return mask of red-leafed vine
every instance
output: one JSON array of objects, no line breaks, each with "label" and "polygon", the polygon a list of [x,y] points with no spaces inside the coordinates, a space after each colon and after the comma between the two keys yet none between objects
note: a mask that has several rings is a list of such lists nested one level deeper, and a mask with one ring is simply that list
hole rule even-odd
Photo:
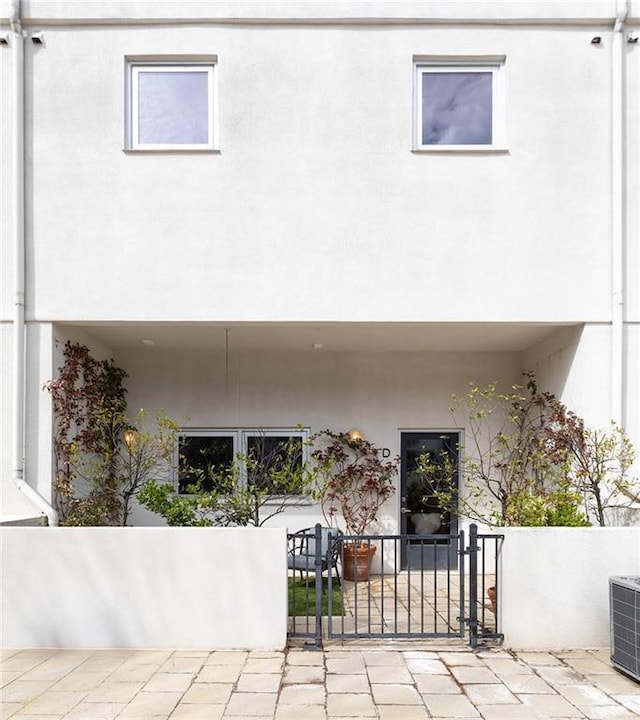
[{"label": "red-leafed vine", "polygon": [[[123,384],[128,374],[111,360],[95,360],[86,346],[67,341],[64,350],[64,363],[59,369],[58,377],[46,383],[44,387],[51,393],[54,413],[54,447],[56,467],[53,481],[55,502],[62,524],[80,525],[117,524],[121,513],[121,506],[117,496],[117,457],[122,435],[127,426],[126,413],[126,389]],[[99,466],[99,483],[96,474],[88,469]]]}]

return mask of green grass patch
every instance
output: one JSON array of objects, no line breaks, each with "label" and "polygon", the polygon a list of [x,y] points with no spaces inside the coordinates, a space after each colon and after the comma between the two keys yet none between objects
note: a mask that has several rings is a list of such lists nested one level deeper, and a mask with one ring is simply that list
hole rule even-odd
[{"label": "green grass patch", "polygon": [[[288,577],[288,601],[289,615],[298,617],[303,616],[315,616],[315,580],[311,578],[307,581],[299,578]],[[342,594],[338,582],[334,579],[332,583],[332,616],[343,616]],[[328,580],[323,577],[322,586],[322,615],[328,615]]]}]

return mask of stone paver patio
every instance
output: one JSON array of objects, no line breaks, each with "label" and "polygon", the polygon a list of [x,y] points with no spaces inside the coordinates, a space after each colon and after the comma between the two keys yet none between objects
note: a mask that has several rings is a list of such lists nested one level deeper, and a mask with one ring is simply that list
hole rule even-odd
[{"label": "stone paver patio", "polygon": [[609,663],[608,650],[513,653],[497,648],[473,652],[460,642],[412,642],[387,644],[328,644],[323,652],[295,648],[279,652],[149,650],[4,650],[2,656],[2,717],[23,720],[105,720],[133,718],[155,720],[340,720],[355,718],[386,720],[466,719],[509,720],[544,718],[587,718],[591,720],[629,720],[640,717],[640,685],[614,670]]},{"label": "stone paver patio", "polygon": [[[454,636],[460,633],[460,578],[458,572],[412,572],[401,571],[396,574],[372,575],[368,581],[355,583],[343,580],[340,586],[334,578],[335,587],[340,587],[345,611],[344,616],[334,615],[331,624],[331,632],[336,636],[349,637],[373,635],[377,636],[388,635],[433,634]],[[485,589],[495,584],[495,576],[487,574],[481,581],[478,592],[478,617],[481,630],[492,633],[495,628],[495,617],[491,609]],[[299,616],[289,620],[289,630],[313,634],[315,626],[315,617]],[[309,611],[313,612],[313,596],[309,601]],[[326,618],[324,624],[325,635],[329,629]],[[468,616],[468,598],[466,598],[465,611]]]}]

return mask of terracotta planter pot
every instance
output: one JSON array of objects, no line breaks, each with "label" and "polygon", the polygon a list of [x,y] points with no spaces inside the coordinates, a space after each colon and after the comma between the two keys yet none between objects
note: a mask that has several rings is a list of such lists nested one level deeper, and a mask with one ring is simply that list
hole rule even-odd
[{"label": "terracotta planter pot", "polygon": [[487,595],[489,599],[490,603],[490,607],[491,611],[495,614],[496,610],[496,602],[497,596],[495,587],[491,586],[492,587],[487,588]]},{"label": "terracotta planter pot", "polygon": [[345,580],[360,582],[369,579],[371,563],[376,551],[376,545],[364,544],[345,543],[343,546],[343,575]]}]

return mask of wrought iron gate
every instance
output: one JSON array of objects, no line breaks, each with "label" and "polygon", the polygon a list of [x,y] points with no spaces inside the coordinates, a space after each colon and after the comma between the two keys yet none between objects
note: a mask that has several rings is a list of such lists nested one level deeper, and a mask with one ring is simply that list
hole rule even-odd
[{"label": "wrought iron gate", "polygon": [[[392,535],[356,537],[332,534],[327,541],[326,529],[318,526],[290,537],[290,558],[297,557],[289,566],[298,568],[289,579],[290,636],[313,639],[315,646],[322,647],[322,638],[463,638],[468,635],[470,644],[475,647],[481,639],[501,639],[497,593],[499,586],[498,557],[503,535],[478,535],[476,524],[470,526],[468,538],[463,531],[453,535]],[[357,567],[350,567],[344,551],[347,544],[355,542],[375,550],[372,572],[367,579],[355,582],[340,576],[357,577]],[[410,543],[414,562],[405,568],[401,564]],[[443,556],[450,558],[445,567],[439,561]],[[307,558],[301,569],[300,556]],[[301,572],[299,581],[294,573]]]}]

